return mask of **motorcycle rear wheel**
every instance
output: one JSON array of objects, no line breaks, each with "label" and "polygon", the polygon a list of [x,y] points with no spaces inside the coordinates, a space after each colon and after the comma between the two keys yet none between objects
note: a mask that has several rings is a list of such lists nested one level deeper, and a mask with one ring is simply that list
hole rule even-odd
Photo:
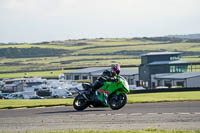
[{"label": "motorcycle rear wheel", "polygon": [[113,110],[117,110],[122,108],[127,102],[127,95],[123,93],[122,93],[118,95],[114,94],[110,97],[108,103],[111,109]]},{"label": "motorcycle rear wheel", "polygon": [[88,101],[81,95],[77,95],[79,96],[76,96],[73,103],[73,107],[78,111],[81,111],[87,108],[89,105]]}]

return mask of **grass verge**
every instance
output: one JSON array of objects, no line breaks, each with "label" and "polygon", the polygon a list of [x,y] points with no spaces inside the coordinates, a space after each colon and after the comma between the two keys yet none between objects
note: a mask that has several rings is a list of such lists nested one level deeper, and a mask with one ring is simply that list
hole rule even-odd
[{"label": "grass verge", "polygon": [[[146,129],[142,130],[104,130],[106,131],[99,130],[101,131],[93,130],[77,130],[61,131],[49,131],[33,132],[21,132],[24,133],[200,133],[200,130],[165,130],[149,129]],[[12,133],[10,132],[1,132],[0,130],[0,133]],[[19,131],[18,133],[20,133]]]},{"label": "grass verge", "polygon": [[200,101],[200,91],[189,91],[187,92],[170,92],[154,93],[138,94],[134,94],[128,95],[128,102],[129,104],[134,103],[141,103],[158,102],[168,102],[185,101]]},{"label": "grass verge", "polygon": [[52,78],[58,78],[59,73],[60,74],[62,74],[67,71],[69,70],[56,70],[58,71],[54,70],[56,71],[48,71],[32,72],[28,72],[14,73],[10,73],[0,74],[0,79],[7,78],[15,78],[30,77],[35,77],[39,76],[45,78],[51,77]]},{"label": "grass verge", "polygon": [[10,100],[4,99],[6,100],[0,100],[0,109],[6,109],[21,108],[28,107],[26,108],[41,107],[46,107],[55,106],[59,106],[63,105],[68,106],[72,105],[73,101],[73,99],[39,99],[27,100],[29,99],[21,100],[22,99],[16,100]]},{"label": "grass verge", "polygon": [[[167,102],[186,101],[200,101],[200,91],[190,91],[188,92],[172,92],[156,93],[138,94],[132,94],[128,95],[128,102],[129,104],[136,103],[141,103],[160,102]],[[0,109],[4,109],[21,108],[25,107],[30,108],[35,107],[39,107],[46,106],[44,107],[55,106],[61,106],[59,105],[71,106],[73,102],[73,99],[38,99],[40,100],[35,99],[33,100],[0,100]]]}]

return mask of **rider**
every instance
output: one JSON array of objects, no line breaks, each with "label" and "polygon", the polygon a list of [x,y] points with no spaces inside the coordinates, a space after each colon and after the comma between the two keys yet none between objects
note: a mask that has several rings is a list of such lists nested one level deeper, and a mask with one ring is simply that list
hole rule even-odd
[{"label": "rider", "polygon": [[116,75],[117,77],[120,73],[120,65],[118,64],[112,64],[111,67],[111,71],[107,70],[105,70],[101,76],[95,81],[92,87],[92,92],[94,92],[98,89],[104,85],[104,82],[109,81],[113,82],[116,81]]}]

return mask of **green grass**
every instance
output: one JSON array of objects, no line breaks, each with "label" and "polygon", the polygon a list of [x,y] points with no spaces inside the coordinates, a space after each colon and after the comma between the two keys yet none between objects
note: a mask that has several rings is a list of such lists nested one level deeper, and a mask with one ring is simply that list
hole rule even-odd
[{"label": "green grass", "polygon": [[92,55],[94,56],[71,56],[55,57],[48,57],[32,58],[8,58],[10,59],[6,58],[1,58],[0,61],[1,64],[6,63],[10,63],[15,62],[25,64],[31,64],[29,63],[36,64],[46,64],[58,62],[58,63],[62,61],[69,61],[76,60],[74,61],[89,60],[87,59],[93,60],[91,59],[96,60],[107,60],[111,59],[109,60],[116,59],[131,59],[136,58],[136,56],[128,55],[120,55],[122,56],[114,55],[102,55],[96,56]]},{"label": "green grass", "polygon": [[58,78],[59,74],[63,74],[65,72],[70,70],[59,70],[57,71],[48,71],[34,72],[30,72],[16,73],[8,73],[0,74],[0,79],[7,78],[14,78],[29,77],[35,77],[37,76],[45,78],[50,77],[54,78]]},{"label": "green grass", "polygon": [[27,44],[18,44],[16,45],[1,45],[0,48],[27,48],[36,47],[43,48],[58,49],[73,50],[81,49],[87,46],[70,46],[56,45],[49,45],[51,44],[47,45],[41,45]]},{"label": "green grass", "polygon": [[[0,58],[0,72],[9,72],[23,70],[44,70],[53,69],[72,68],[77,67],[100,66],[106,66],[110,65],[113,61],[118,62],[124,64],[132,64],[132,63],[136,64],[140,63],[140,59],[134,59],[137,57],[133,56],[129,56],[123,55],[124,56],[110,55],[107,55],[103,56],[73,56],[55,57],[35,58],[14,58],[10,59],[6,58]],[[11,66],[11,63],[19,63],[18,65],[12,64]],[[3,65],[1,65],[1,64],[5,64]]]},{"label": "green grass", "polygon": [[[124,50],[129,51],[136,51],[153,50],[161,50],[176,51],[190,51],[190,50],[194,52],[195,51],[199,51],[199,48],[196,46],[200,46],[200,43],[174,43],[166,44],[162,44],[156,43],[158,44],[154,44],[148,43],[150,44],[140,45],[142,44],[134,45],[128,45],[128,47],[125,43],[123,47],[111,47],[107,48],[107,47],[102,48],[88,49],[81,49],[78,51],[73,53],[73,55],[80,54],[97,54],[110,53],[122,51]],[[112,45],[115,46],[117,45]]]},{"label": "green grass", "polygon": [[[160,130],[154,129],[148,128],[150,129],[138,130],[76,130],[60,131],[48,131],[32,132],[26,131],[26,132],[27,133],[200,133],[200,130]],[[13,133],[11,132],[4,132],[0,131],[0,133]],[[23,133],[25,133],[25,132],[20,132]],[[19,133],[21,133],[19,132],[17,132]]]},{"label": "green grass", "polygon": [[35,107],[39,107],[46,106],[44,107],[53,106],[65,105],[67,106],[72,105],[73,99],[32,99],[34,100],[27,99],[23,100],[20,99],[16,100],[0,100],[0,109],[9,108],[7,109],[16,108],[21,108],[26,107],[30,108]]},{"label": "green grass", "polygon": [[[60,70],[63,68],[89,67],[96,66],[109,66],[113,63],[118,63],[122,65],[133,65],[140,64],[140,55],[137,55],[136,52],[161,51],[159,50],[174,51],[200,52],[200,43],[187,43],[183,42],[179,43],[160,44],[164,42],[153,41],[137,40],[133,40],[129,38],[104,38],[102,39],[98,39],[76,40],[54,41],[49,44],[28,44],[6,45],[0,45],[0,48],[7,48],[11,47],[22,48],[29,48],[33,47],[46,48],[59,49],[72,50],[72,52],[63,55],[59,57],[58,56],[52,57],[47,57],[25,58],[8,58],[0,57],[0,72],[10,72],[26,70],[27,71],[38,70],[38,71],[42,70],[46,71],[50,69]],[[187,56],[183,56],[181,60],[188,61],[200,61],[199,57],[196,52],[196,55]],[[17,73],[12,75],[6,74],[0,75],[0,78],[6,78],[11,76],[14,77],[19,77],[15,75],[23,76],[23,74]],[[84,45],[77,46],[76,43],[84,43]],[[124,52],[125,50],[127,55],[119,52]],[[45,77],[50,75],[44,73]],[[117,55],[115,52],[121,53]],[[41,74],[36,76],[44,75],[40,73]]]},{"label": "green grass", "polygon": [[184,101],[200,101],[200,91],[190,91],[188,92],[172,92],[156,93],[139,94],[134,94],[128,95],[128,103],[140,103],[157,102],[167,102]]},{"label": "green grass", "polygon": [[[177,92],[161,93],[157,93],[139,94],[132,94],[128,95],[128,102],[129,104],[136,103],[141,103],[160,102],[166,102],[185,101],[200,101],[200,91],[192,91],[188,92]],[[28,107],[32,107],[49,106],[67,105],[66,106],[72,105],[73,99],[44,99],[40,100],[40,99],[38,100],[0,100],[0,109],[9,108],[15,108]]]}]

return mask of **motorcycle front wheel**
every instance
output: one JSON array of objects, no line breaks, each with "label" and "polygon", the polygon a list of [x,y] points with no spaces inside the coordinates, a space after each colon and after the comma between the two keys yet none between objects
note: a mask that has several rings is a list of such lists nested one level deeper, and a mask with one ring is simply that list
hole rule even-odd
[{"label": "motorcycle front wheel", "polygon": [[127,102],[127,95],[123,93],[122,93],[118,95],[114,94],[110,97],[108,103],[111,109],[113,110],[117,110],[123,107]]},{"label": "motorcycle front wheel", "polygon": [[81,111],[85,109],[89,106],[88,101],[81,95],[77,95],[79,96],[76,96],[73,103],[73,106],[77,111]]}]

